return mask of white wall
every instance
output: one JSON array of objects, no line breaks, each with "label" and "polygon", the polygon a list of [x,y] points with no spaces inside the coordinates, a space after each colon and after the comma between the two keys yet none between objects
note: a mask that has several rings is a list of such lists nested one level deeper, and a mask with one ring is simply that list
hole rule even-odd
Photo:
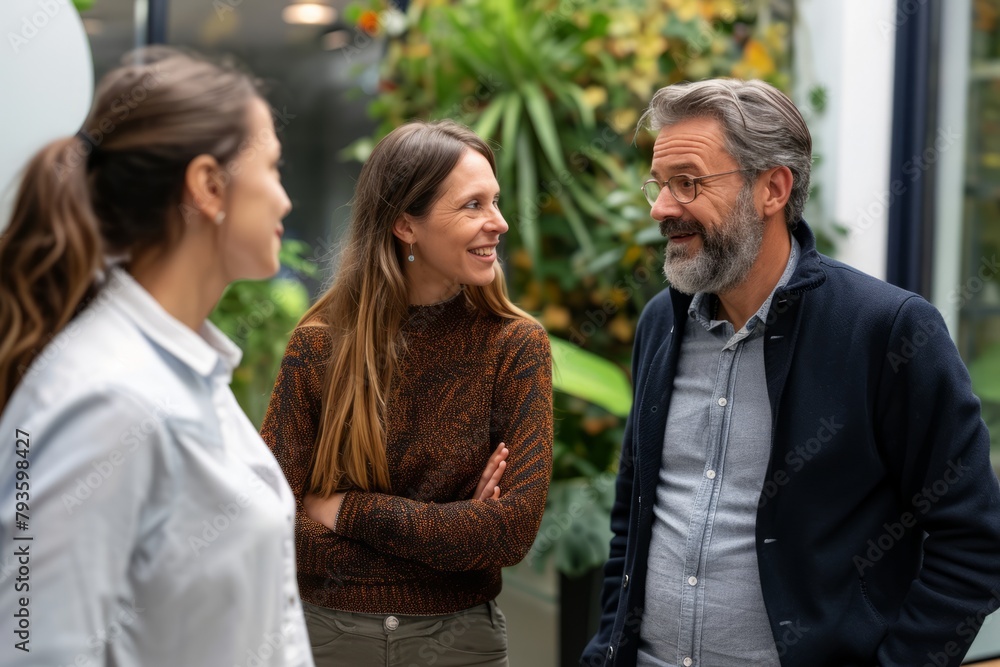
[{"label": "white wall", "polygon": [[48,142],[58,137],[75,134],[80,128],[90,106],[93,93],[93,66],[89,44],[79,14],[68,0],[0,0],[0,89],[3,99],[0,109],[0,127],[4,128],[3,148],[0,152],[0,231],[7,225],[19,175],[31,155]]},{"label": "white wall", "polygon": [[[892,197],[889,173],[893,92],[895,35],[897,24],[895,0],[797,0],[798,19],[795,29],[795,61],[796,97],[801,107],[808,100],[807,91],[819,84],[827,88],[828,104],[825,113],[809,120],[814,140],[814,151],[822,157],[822,163],[813,170],[813,180],[821,185],[820,211],[813,208],[812,217],[841,224],[849,230],[848,236],[839,240],[836,258],[880,278],[885,278],[888,231],[888,205]],[[806,116],[814,115],[805,107]]]},{"label": "white wall", "polygon": [[950,135],[961,137],[950,150],[941,151],[937,164],[936,222],[934,244],[934,269],[931,299],[942,313],[953,338],[958,334],[958,308],[962,270],[962,245],[965,173],[966,169],[967,123],[970,64],[971,0],[949,0],[942,10],[942,30],[939,123]]}]

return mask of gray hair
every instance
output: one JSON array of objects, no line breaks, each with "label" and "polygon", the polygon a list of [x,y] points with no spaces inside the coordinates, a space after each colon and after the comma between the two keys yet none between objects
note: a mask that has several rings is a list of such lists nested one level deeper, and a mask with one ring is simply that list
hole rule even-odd
[{"label": "gray hair", "polygon": [[808,128],[798,109],[787,96],[769,84],[759,80],[712,79],[693,83],[680,83],[660,88],[639,120],[639,126],[657,132],[662,128],[690,118],[708,117],[716,119],[721,124],[725,147],[741,168],[755,176],[768,169],[778,166],[788,166],[793,176],[792,191],[785,208],[786,224],[793,230],[803,215],[804,207],[809,195],[812,154],[812,139]]}]

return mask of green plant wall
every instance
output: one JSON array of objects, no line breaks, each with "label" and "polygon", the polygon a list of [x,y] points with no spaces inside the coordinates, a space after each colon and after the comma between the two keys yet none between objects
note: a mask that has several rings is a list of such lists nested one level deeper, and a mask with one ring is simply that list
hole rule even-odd
[{"label": "green plant wall", "polygon": [[278,277],[260,281],[241,281],[231,284],[226,290],[210,317],[211,321],[242,349],[243,355],[240,365],[234,372],[231,386],[239,404],[257,429],[261,426],[284,352],[293,329],[310,304],[309,293],[299,278],[316,276],[316,266],[304,258],[308,252],[308,246],[300,241],[287,240],[282,243],[280,257],[283,270]]},{"label": "green plant wall", "polygon": [[379,123],[376,135],[358,141],[350,150],[362,162],[378,139],[410,118],[452,118],[473,128],[497,148],[502,211],[510,226],[502,248],[514,300],[539,317],[553,338],[556,424],[554,480],[545,522],[530,560],[540,565],[553,556],[559,569],[573,576],[602,563],[607,554],[608,474],[613,476],[631,395],[628,374],[631,345],[639,311],[662,287],[662,238],[638,187],[648,176],[653,136],[634,132],[640,114],[657,88],[674,82],[716,76],[759,77],[787,90],[789,58],[789,3],[772,0],[658,0],[651,2],[604,0],[469,0],[458,3],[415,0],[404,17],[382,2],[352,5],[344,15],[358,30],[388,39],[378,95],[369,111]]}]

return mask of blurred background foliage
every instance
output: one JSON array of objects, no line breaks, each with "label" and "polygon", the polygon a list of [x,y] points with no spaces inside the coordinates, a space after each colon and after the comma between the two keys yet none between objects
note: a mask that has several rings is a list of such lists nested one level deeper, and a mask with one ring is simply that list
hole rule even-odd
[{"label": "blurred background foliage", "polygon": [[306,278],[314,278],[318,272],[317,266],[305,258],[309,251],[308,245],[298,240],[284,240],[280,253],[282,269],[275,278],[259,281],[239,281],[228,286],[210,317],[211,321],[242,349],[243,355],[240,366],[234,371],[232,389],[240,405],[257,428],[261,426],[284,352],[293,329],[310,304],[310,295],[302,280]]},{"label": "blurred background foliage", "polygon": [[774,0],[469,0],[461,3],[415,0],[403,15],[391,5],[376,1],[353,5],[345,14],[357,30],[387,40],[380,73],[380,93],[369,109],[379,126],[375,135],[356,142],[349,151],[362,162],[378,139],[408,120],[452,118],[473,128],[497,148],[502,210],[510,226],[504,248],[512,296],[521,306],[536,314],[552,336],[555,367],[556,442],[552,493],[532,560],[539,565],[551,556],[560,572],[575,576],[603,563],[607,555],[608,521],[612,493],[606,484],[595,490],[594,483],[614,471],[631,397],[627,371],[637,316],[646,302],[664,286],[661,270],[663,240],[638,187],[648,176],[653,135],[634,131],[640,115],[657,89],[674,82],[720,76],[763,79],[784,90],[789,90],[791,2]]}]

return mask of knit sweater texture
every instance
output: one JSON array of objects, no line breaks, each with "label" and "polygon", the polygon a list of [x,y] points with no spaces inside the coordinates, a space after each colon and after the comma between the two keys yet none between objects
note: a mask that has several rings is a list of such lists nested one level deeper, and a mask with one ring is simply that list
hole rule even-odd
[{"label": "knit sweater texture", "polygon": [[[449,614],[494,599],[501,589],[501,569],[523,560],[534,541],[544,511],[552,463],[552,382],[550,349],[546,332],[534,321],[505,319],[476,310],[462,294],[439,305],[411,306],[402,333],[409,345],[395,372],[387,405],[386,448],[392,489],[387,493],[348,490],[341,506],[335,532],[305,516],[301,503],[322,414],[324,377],[333,347],[327,327],[306,326],[295,329],[285,353],[262,429],[262,437],[273,452],[297,496],[296,545],[299,589],[305,602],[355,613],[420,615]],[[510,449],[499,500],[471,500],[488,459],[501,441]]]}]

